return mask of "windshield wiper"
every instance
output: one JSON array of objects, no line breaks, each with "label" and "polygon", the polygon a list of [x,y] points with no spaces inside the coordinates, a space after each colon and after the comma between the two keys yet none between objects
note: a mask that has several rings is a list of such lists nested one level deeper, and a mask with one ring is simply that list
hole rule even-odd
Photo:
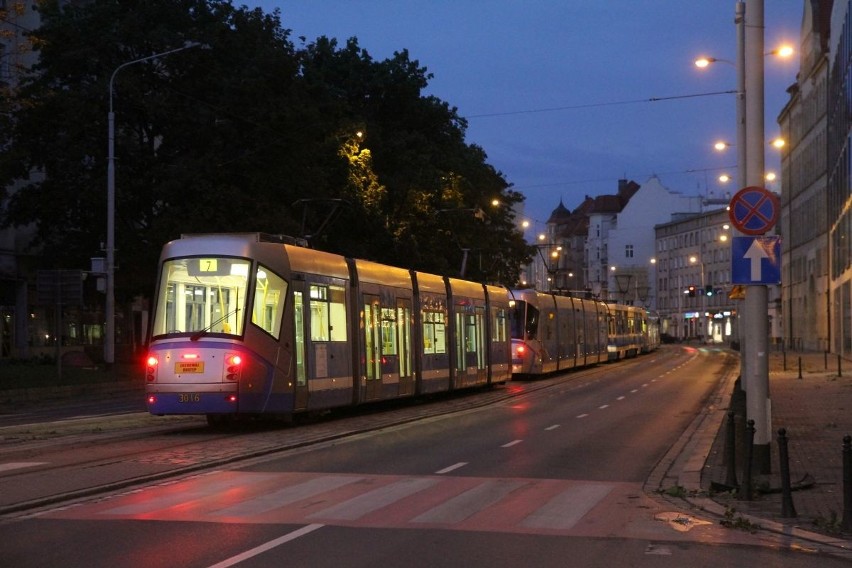
[{"label": "windshield wiper", "polygon": [[196,341],[206,334],[216,325],[220,323],[240,311],[239,307],[231,311],[232,312],[227,313],[211,323],[210,325],[203,329],[194,333],[190,337],[190,341]]}]

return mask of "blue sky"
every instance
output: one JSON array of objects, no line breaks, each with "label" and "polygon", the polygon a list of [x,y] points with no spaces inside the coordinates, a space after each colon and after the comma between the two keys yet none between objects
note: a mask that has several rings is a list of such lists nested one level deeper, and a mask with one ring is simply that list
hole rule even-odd
[{"label": "blue sky", "polygon": [[[722,170],[735,176],[736,153],[719,154],[711,146],[716,139],[735,141],[735,95],[690,96],[736,89],[734,65],[718,64],[701,72],[692,63],[699,54],[734,61],[736,49],[733,0],[235,0],[268,11],[279,7],[283,26],[291,30],[294,43],[303,35],[309,42],[322,34],[342,42],[354,36],[376,61],[404,48],[434,75],[426,91],[457,107],[469,121],[467,141],[483,147],[490,163],[527,197],[524,214],[540,228],[561,199],[572,210],[588,195],[615,193],[620,177],[643,183],[654,174],[671,190],[689,194],[734,194],[738,188],[716,181]],[[795,81],[799,56],[785,61],[769,56],[765,68],[766,139],[778,134],[777,116],[788,99],[786,89]],[[798,49],[803,6],[802,0],[765,0],[766,51],[785,41]],[[767,149],[766,169],[780,172],[776,151]],[[652,103],[648,99],[674,97]]]}]

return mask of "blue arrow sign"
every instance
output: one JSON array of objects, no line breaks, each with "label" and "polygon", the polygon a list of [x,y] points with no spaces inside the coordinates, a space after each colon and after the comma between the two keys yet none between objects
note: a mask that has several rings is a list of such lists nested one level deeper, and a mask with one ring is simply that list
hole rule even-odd
[{"label": "blue arrow sign", "polygon": [[779,284],[781,280],[780,273],[781,257],[780,236],[756,236],[752,237],[734,237],[732,243],[732,284],[758,285]]}]

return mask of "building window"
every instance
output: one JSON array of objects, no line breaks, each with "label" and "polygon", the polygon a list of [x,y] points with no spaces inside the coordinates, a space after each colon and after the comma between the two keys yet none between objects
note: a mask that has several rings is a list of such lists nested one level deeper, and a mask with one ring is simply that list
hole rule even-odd
[{"label": "building window", "polygon": [[625,258],[633,258],[634,254],[633,244],[629,244],[625,246]]}]

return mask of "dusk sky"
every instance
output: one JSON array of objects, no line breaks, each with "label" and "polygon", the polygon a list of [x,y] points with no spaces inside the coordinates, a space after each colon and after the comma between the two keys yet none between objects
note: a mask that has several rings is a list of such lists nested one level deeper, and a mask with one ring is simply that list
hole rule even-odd
[{"label": "dusk sky", "polygon": [[[572,210],[588,195],[613,194],[621,177],[642,183],[655,174],[668,189],[686,194],[732,195],[738,188],[716,180],[723,171],[736,177],[736,149],[721,154],[711,147],[716,140],[736,141],[735,94],[708,94],[736,89],[736,73],[733,64],[720,63],[701,71],[692,62],[701,54],[732,61],[736,58],[735,0],[287,0],[236,0],[269,12],[279,7],[283,27],[292,30],[291,39],[300,46],[299,35],[311,42],[321,35],[337,38],[342,46],[352,36],[378,61],[404,49],[434,76],[426,92],[454,105],[469,122],[466,141],[483,147],[491,164],[527,198],[524,214],[539,231],[560,200]],[[765,51],[787,42],[798,51],[803,0],[765,0]],[[766,140],[778,134],[777,116],[789,98],[786,89],[795,82],[799,54],[787,60],[766,56]],[[777,151],[767,148],[766,168],[780,174]],[[780,192],[780,180],[769,187]]]}]

